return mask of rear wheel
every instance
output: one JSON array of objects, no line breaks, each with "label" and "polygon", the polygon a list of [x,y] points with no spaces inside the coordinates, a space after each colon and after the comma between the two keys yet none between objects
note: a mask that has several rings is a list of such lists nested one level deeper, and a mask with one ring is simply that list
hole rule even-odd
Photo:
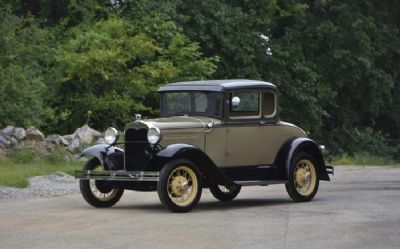
[{"label": "rear wheel", "polygon": [[237,197],[241,189],[241,186],[238,186],[233,189],[229,189],[224,186],[213,183],[209,186],[210,191],[215,198],[221,201],[230,201]]},{"label": "rear wheel", "polygon": [[290,166],[289,171],[289,182],[285,184],[287,192],[292,199],[297,202],[306,202],[312,200],[318,190],[319,184],[319,178],[315,159],[308,153],[300,152],[293,159]]},{"label": "rear wheel", "polygon": [[[91,205],[99,208],[108,207],[112,206],[118,202],[123,195],[124,189],[116,188],[111,185],[110,182],[99,180],[88,180],[82,179],[79,181],[80,189],[81,193],[84,199]],[[103,170],[102,166],[97,158],[93,158],[87,162],[84,167],[84,170]]]},{"label": "rear wheel", "polygon": [[183,159],[177,159],[166,164],[161,171],[157,188],[160,200],[165,207],[174,212],[188,212],[197,205],[200,199],[202,191],[202,180],[201,175],[198,169],[191,161]]}]

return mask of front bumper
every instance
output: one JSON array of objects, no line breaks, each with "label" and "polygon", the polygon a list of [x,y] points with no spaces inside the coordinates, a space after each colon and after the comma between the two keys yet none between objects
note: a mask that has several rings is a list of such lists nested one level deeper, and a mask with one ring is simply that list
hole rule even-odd
[{"label": "front bumper", "polygon": [[159,181],[159,172],[153,171],[122,171],[124,170],[118,171],[104,171],[82,170],[76,170],[74,173],[76,179],[84,179],[88,180],[91,179],[95,180],[118,181]]}]

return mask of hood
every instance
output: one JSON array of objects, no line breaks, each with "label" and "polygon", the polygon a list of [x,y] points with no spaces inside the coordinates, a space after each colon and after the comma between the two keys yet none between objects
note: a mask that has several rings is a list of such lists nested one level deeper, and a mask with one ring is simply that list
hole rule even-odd
[{"label": "hood", "polygon": [[144,122],[150,126],[154,126],[160,129],[160,130],[169,129],[195,128],[205,128],[209,123],[214,122],[214,123],[221,122],[217,119],[211,118],[212,117],[196,116],[174,116],[172,117],[160,118],[144,120]]}]

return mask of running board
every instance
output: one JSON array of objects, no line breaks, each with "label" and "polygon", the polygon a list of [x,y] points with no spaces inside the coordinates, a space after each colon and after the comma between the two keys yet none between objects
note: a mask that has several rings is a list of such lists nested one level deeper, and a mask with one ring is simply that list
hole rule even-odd
[{"label": "running board", "polygon": [[159,181],[159,172],[147,171],[105,171],[83,170],[76,170],[74,173],[76,179],[87,179],[85,180],[91,179],[98,180],[119,181]]},{"label": "running board", "polygon": [[261,181],[263,180],[260,180],[256,181],[234,181],[235,184],[243,186],[254,186],[259,185],[263,186],[275,184],[281,184],[289,182],[287,181],[281,181],[273,180],[269,180]]}]

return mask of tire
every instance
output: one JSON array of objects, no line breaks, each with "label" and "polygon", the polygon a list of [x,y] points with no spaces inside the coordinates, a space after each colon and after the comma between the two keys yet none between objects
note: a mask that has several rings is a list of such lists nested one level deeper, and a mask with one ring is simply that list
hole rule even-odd
[{"label": "tire", "polygon": [[284,184],[289,195],[293,201],[298,202],[307,202],[313,199],[316,194],[318,190],[319,184],[319,178],[317,165],[316,161],[313,156],[307,153],[303,152],[298,152],[294,157],[291,162],[289,170],[288,183]]},{"label": "tire", "polygon": [[[80,189],[81,193],[86,202],[95,207],[100,208],[110,207],[114,205],[119,201],[123,194],[124,189],[114,188],[110,183],[106,181],[96,180],[86,180],[82,179],[79,181]],[[84,170],[95,170],[103,167],[101,165],[97,158],[93,158],[87,162],[84,167]]]},{"label": "tire", "polygon": [[226,188],[223,186],[212,183],[209,188],[212,195],[217,199],[221,201],[231,201],[235,198],[236,198],[239,193],[241,189],[241,185],[236,188],[232,190],[230,190]]},{"label": "tire", "polygon": [[176,159],[166,164],[160,172],[159,181],[157,185],[157,189],[160,201],[166,208],[173,212],[187,212],[194,208],[199,202],[202,192],[202,178],[200,173],[195,164],[188,160],[184,159]]}]

